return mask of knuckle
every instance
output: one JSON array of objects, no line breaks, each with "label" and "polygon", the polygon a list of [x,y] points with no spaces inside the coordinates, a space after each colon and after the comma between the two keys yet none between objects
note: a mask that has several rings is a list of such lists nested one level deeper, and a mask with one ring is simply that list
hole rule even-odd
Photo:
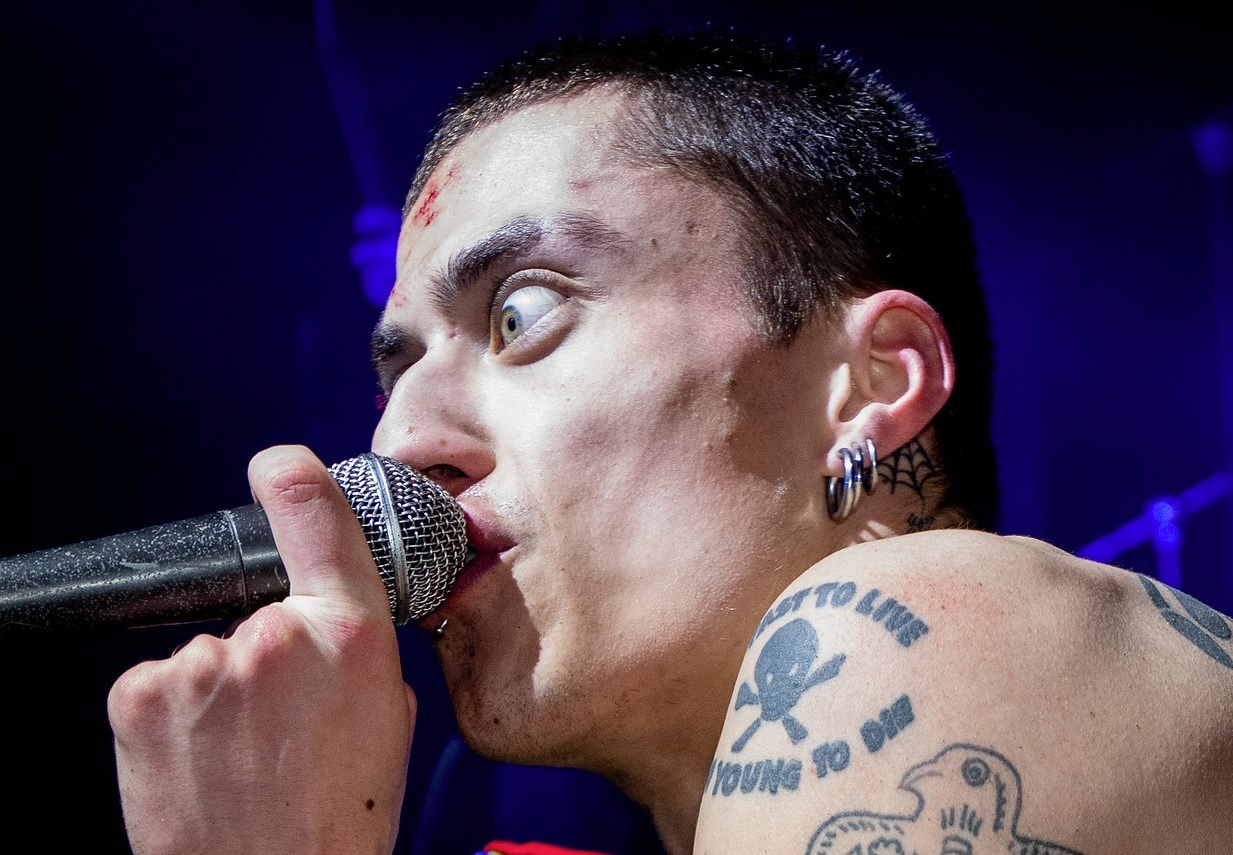
[{"label": "knuckle", "polygon": [[331,657],[342,667],[357,673],[371,673],[380,663],[388,660],[390,647],[397,645],[392,623],[355,609],[344,609],[333,612],[328,623],[328,641]]},{"label": "knuckle", "polygon": [[290,656],[290,651],[304,641],[306,628],[302,617],[280,603],[274,603],[255,612],[246,623],[244,639],[250,668],[263,670],[277,665]]},{"label": "knuckle", "polygon": [[140,734],[154,734],[164,728],[178,708],[196,703],[214,693],[225,676],[226,652],[220,639],[200,634],[167,660],[141,663],[123,674],[112,686],[107,695],[107,713],[117,740],[136,740]]},{"label": "knuckle", "polygon": [[150,726],[166,719],[170,708],[164,685],[155,675],[156,663],[141,663],[123,674],[112,686],[107,697],[107,714],[117,740],[127,741],[135,734],[148,730]]},{"label": "knuckle", "polygon": [[222,641],[214,637],[203,635],[195,638],[184,647],[175,657],[178,670],[177,688],[190,698],[196,699],[207,696],[214,692],[225,671],[226,661],[226,652]]}]

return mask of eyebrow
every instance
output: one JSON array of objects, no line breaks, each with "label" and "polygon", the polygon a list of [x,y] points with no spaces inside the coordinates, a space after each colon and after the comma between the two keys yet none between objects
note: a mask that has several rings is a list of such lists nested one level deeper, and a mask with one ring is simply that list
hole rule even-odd
[{"label": "eyebrow", "polygon": [[458,303],[465,291],[479,282],[487,271],[498,263],[528,255],[549,240],[562,239],[573,245],[605,251],[622,248],[628,238],[592,215],[580,212],[565,212],[546,218],[519,216],[506,222],[484,237],[465,247],[449,259],[444,270],[431,274],[429,280],[429,301],[438,310],[447,311]]},{"label": "eyebrow", "polygon": [[[479,286],[487,272],[497,264],[528,255],[548,241],[562,240],[572,245],[607,252],[624,252],[629,240],[627,236],[589,213],[565,212],[548,217],[519,216],[505,222],[488,234],[455,253],[447,262],[444,268],[429,275],[428,300],[438,311],[447,312],[457,305],[469,289]],[[370,341],[370,357],[372,366],[379,376],[383,364],[415,347],[415,337],[401,325],[387,321],[383,318],[374,329]]]}]

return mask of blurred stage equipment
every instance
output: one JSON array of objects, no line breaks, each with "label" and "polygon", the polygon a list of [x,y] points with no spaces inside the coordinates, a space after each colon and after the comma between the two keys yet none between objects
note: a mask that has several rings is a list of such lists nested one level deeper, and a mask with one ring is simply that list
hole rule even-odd
[{"label": "blurred stage equipment", "polygon": [[1222,472],[1215,474],[1174,496],[1161,496],[1148,501],[1142,514],[1083,547],[1077,554],[1081,557],[1108,563],[1134,548],[1149,542],[1154,546],[1157,562],[1156,578],[1177,589],[1184,589],[1180,557],[1183,539],[1183,529],[1186,518],[1201,509],[1233,493],[1233,474]]},{"label": "blurred stage equipment", "polygon": [[383,308],[394,281],[397,237],[401,220],[400,209],[389,202],[384,187],[375,140],[369,122],[363,88],[339,50],[335,15],[331,0],[314,0],[313,5],[317,46],[333,105],[341,127],[352,168],[361,193],[362,202],[354,217],[353,226],[356,238],[350,253],[350,261],[360,274],[364,293],[369,302],[378,308]]}]

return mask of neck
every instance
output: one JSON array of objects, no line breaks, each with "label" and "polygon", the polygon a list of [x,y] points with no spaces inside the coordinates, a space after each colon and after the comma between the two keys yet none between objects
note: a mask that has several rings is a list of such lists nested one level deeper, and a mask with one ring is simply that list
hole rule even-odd
[{"label": "neck", "polygon": [[946,476],[933,450],[933,428],[928,428],[920,435],[880,460],[878,466],[878,481],[872,493],[863,496],[851,516],[836,529],[833,545],[837,549],[855,543],[929,530],[968,527],[971,523],[969,516],[958,508],[944,504]]},{"label": "neck", "polygon": [[725,659],[729,666],[700,668],[700,672],[710,672],[709,685],[682,692],[655,712],[656,726],[648,733],[644,726],[637,735],[620,741],[619,746],[628,751],[631,746],[637,746],[637,755],[615,752],[616,762],[597,771],[616,785],[632,800],[647,809],[664,848],[669,855],[687,855],[692,851],[698,815],[708,773],[712,764],[745,645],[740,643]]},{"label": "neck", "polygon": [[[759,575],[767,601],[746,589],[750,607],[741,618],[734,611],[723,614],[724,630],[712,635],[706,645],[706,663],[698,662],[693,673],[703,680],[664,696],[649,718],[627,717],[603,732],[611,735],[598,755],[607,762],[585,764],[617,785],[631,799],[647,809],[668,855],[688,855],[692,852],[699,809],[737,675],[750,638],[765,610],[799,571],[826,554],[860,542],[933,529],[965,527],[969,521],[961,511],[941,504],[944,480],[917,439],[883,460],[880,482],[873,493],[866,495],[849,518],[813,543],[813,555],[802,561],[787,561],[775,571]],[[717,643],[718,638],[729,638],[728,644]]]},{"label": "neck", "polygon": [[701,801],[738,674],[750,638],[765,609],[758,608],[738,620],[735,611],[726,611],[711,622],[706,643],[695,649],[690,673],[678,676],[677,690],[660,693],[637,715],[625,714],[619,722],[610,722],[601,743],[593,742],[588,766],[615,784],[633,801],[647,809],[666,852],[670,855],[688,855],[692,850]]},{"label": "neck", "polygon": [[668,855],[688,855],[692,851],[701,798],[710,761],[709,755],[703,763],[684,761],[676,768],[665,770],[669,776],[676,776],[673,782],[662,781],[655,787],[656,793],[645,801],[636,797],[637,785],[625,790],[635,800],[646,804],[659,839]]}]

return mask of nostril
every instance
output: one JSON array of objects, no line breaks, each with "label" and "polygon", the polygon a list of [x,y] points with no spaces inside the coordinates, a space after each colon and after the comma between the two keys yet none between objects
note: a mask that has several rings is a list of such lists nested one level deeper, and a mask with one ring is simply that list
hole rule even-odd
[{"label": "nostril", "polygon": [[421,470],[423,475],[435,481],[440,482],[463,478],[467,477],[466,473],[454,466],[447,464],[437,464]]}]

